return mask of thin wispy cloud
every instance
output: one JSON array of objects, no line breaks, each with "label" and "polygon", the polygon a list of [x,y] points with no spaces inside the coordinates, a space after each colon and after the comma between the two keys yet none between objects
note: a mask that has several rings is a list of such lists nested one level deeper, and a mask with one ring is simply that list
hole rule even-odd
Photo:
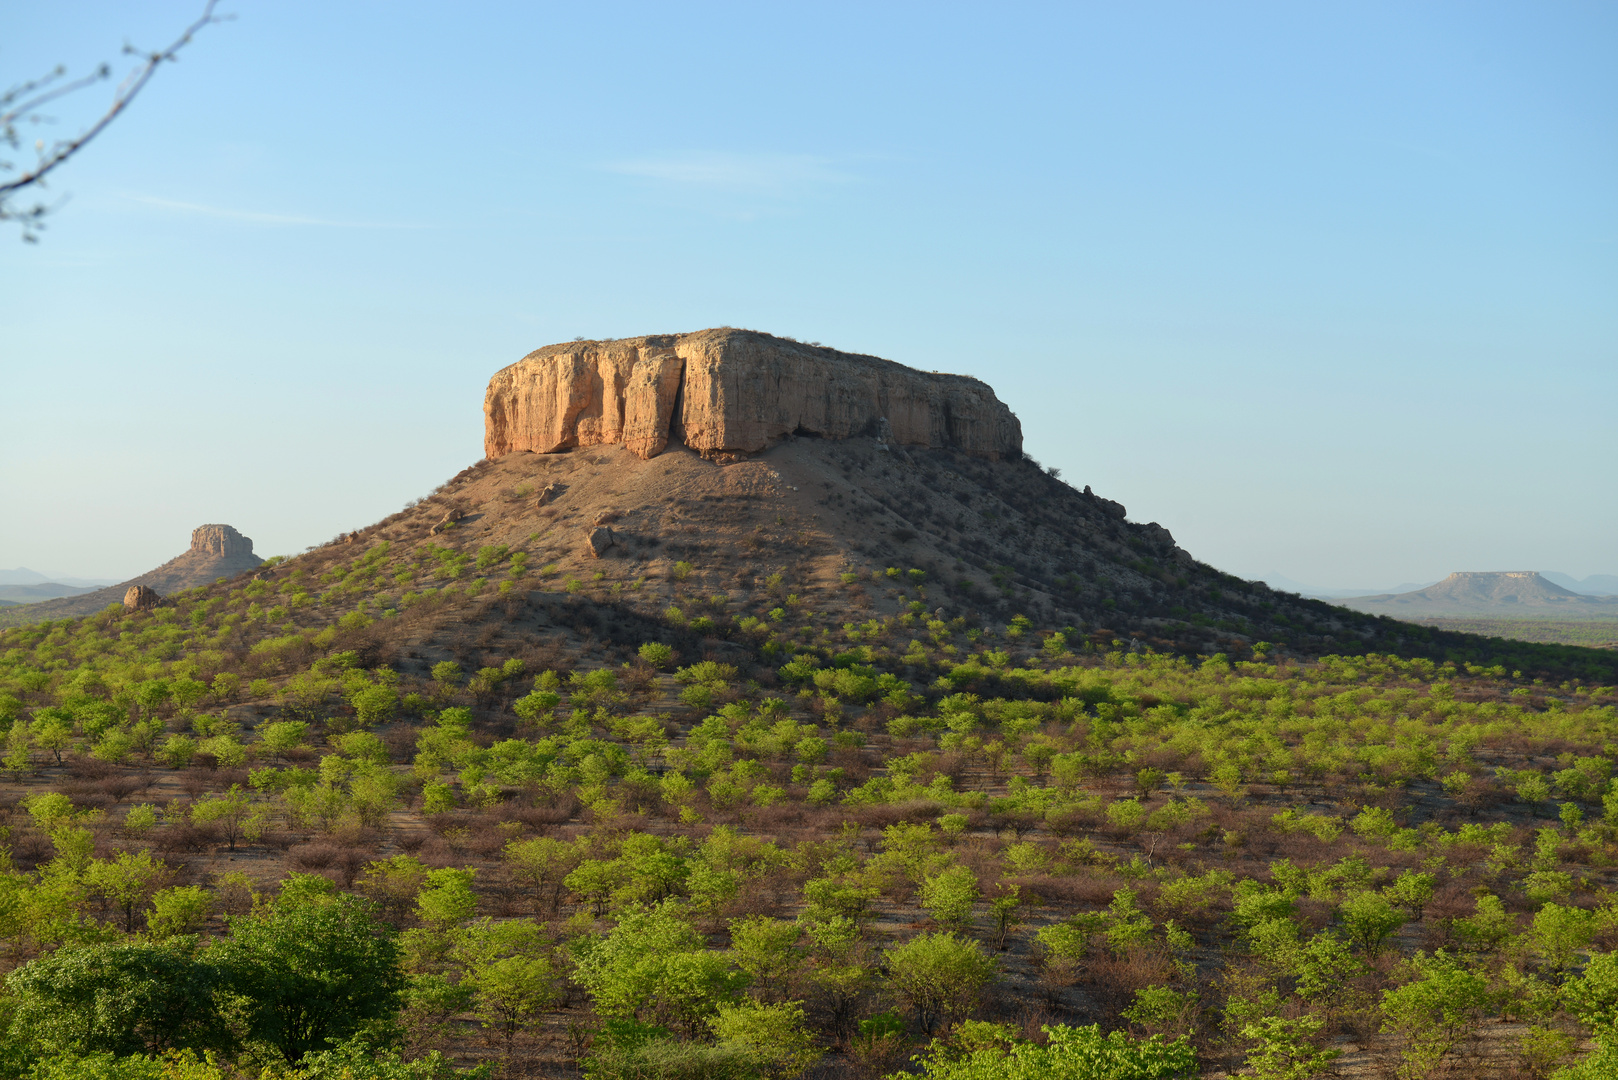
[{"label": "thin wispy cloud", "polygon": [[689,188],[757,195],[789,196],[814,188],[851,182],[858,177],[834,166],[832,159],[808,154],[755,154],[704,152],[685,152],[674,154],[634,158],[605,163],[604,171],[660,181]]},{"label": "thin wispy cloud", "polygon": [[387,222],[347,221],[299,215],[280,214],[225,208],[143,195],[124,195],[131,201],[176,212],[266,225],[323,227],[327,228],[405,230],[431,228],[427,225]]}]

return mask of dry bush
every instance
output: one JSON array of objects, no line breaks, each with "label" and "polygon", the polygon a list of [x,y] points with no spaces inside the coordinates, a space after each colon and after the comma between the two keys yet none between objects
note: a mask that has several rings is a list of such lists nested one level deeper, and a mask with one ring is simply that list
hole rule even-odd
[{"label": "dry bush", "polygon": [[291,865],[306,872],[319,872],[344,888],[351,887],[358,873],[370,859],[370,853],[361,848],[331,840],[322,840],[292,848],[288,855],[288,860]]},{"label": "dry bush", "polygon": [[420,731],[419,725],[391,724],[377,730],[377,734],[381,737],[391,760],[408,762],[414,754],[416,741]]},{"label": "dry bush", "polygon": [[238,916],[246,914],[251,911],[253,902],[253,893],[251,889],[239,881],[229,881],[214,883],[215,900],[219,911],[226,915]]},{"label": "dry bush", "polygon": [[1185,775],[1203,775],[1203,773],[1191,773],[1187,767],[1187,756],[1185,752],[1166,746],[1158,746],[1149,751],[1140,758],[1140,766],[1159,769],[1165,772],[1179,772]]},{"label": "dry bush", "polygon": [[102,780],[110,777],[116,773],[117,769],[115,765],[87,756],[73,755],[67,760],[66,765],[69,775],[80,780]]},{"label": "dry bush", "polygon": [[156,831],[153,840],[153,850],[161,852],[171,852],[200,853],[216,846],[220,841],[219,831],[211,825],[196,825],[184,823],[175,823]]},{"label": "dry bush", "polygon": [[338,844],[370,850],[374,850],[384,840],[384,833],[376,828],[355,823],[347,823],[334,830],[331,835],[331,839]]},{"label": "dry bush", "polygon": [[733,899],[725,906],[723,914],[726,919],[755,915],[778,917],[786,913],[788,905],[798,898],[794,879],[771,874],[748,879],[742,885]]},{"label": "dry bush", "polygon": [[1101,872],[1087,870],[1077,874],[1060,876],[1032,875],[1015,880],[1024,886],[1024,894],[1031,894],[1043,903],[1065,910],[1104,907],[1110,903],[1117,889],[1127,884],[1124,879]]},{"label": "dry bush", "polygon": [[1329,901],[1300,897],[1296,902],[1295,920],[1303,927],[1306,935],[1312,934],[1323,930],[1331,923],[1336,904]]},{"label": "dry bush", "polygon": [[28,830],[16,836],[13,842],[11,856],[15,868],[21,871],[30,871],[53,858],[55,854],[54,846],[47,836],[32,830]]},{"label": "dry bush", "polygon": [[841,808],[829,806],[817,807],[804,805],[797,808],[801,813],[793,827],[782,827],[775,839],[784,844],[800,840],[821,840],[827,836],[836,834],[847,815]]},{"label": "dry bush", "polygon": [[808,808],[800,803],[785,801],[766,807],[751,807],[744,813],[743,817],[750,831],[766,835],[775,835],[787,829],[801,828],[806,817]]},{"label": "dry bush", "polygon": [[[969,763],[966,755],[958,751],[939,753],[933,763],[933,774],[947,776],[959,786],[963,778],[967,775]],[[918,782],[927,783],[931,777],[922,778],[918,773]]]},{"label": "dry bush", "polygon": [[1040,813],[1030,810],[1008,810],[993,812],[988,815],[988,825],[998,834],[1010,833],[1019,840],[1038,829],[1043,822],[1043,817]]},{"label": "dry bush", "polygon": [[657,673],[654,668],[637,658],[627,670],[623,670],[620,675],[620,681],[627,690],[634,693],[647,693],[654,687]]},{"label": "dry bush", "polygon": [[898,823],[920,823],[932,821],[945,809],[941,804],[929,798],[901,803],[860,806],[844,809],[843,814],[865,827],[883,829]]},{"label": "dry bush", "polygon": [[1246,833],[1249,848],[1253,853],[1276,859],[1286,859],[1296,862],[1334,861],[1344,856],[1348,845],[1344,839],[1348,834],[1329,844],[1322,842],[1313,835],[1302,830],[1288,833],[1267,830],[1262,832],[1250,831]]},{"label": "dry bush", "polygon": [[337,845],[329,841],[318,841],[293,847],[288,853],[288,860],[291,865],[302,871],[314,871],[323,870],[332,864],[342,849]]},{"label": "dry bush", "polygon": [[265,831],[260,838],[260,842],[267,850],[285,852],[298,843],[302,842],[304,838],[302,834],[286,830],[276,829]]},{"label": "dry bush", "polygon": [[435,869],[461,865],[463,860],[458,859],[454,851],[442,836],[432,835],[425,838],[416,853],[416,857],[428,868]]},{"label": "dry bush", "polygon": [[992,895],[993,884],[1001,878],[1004,868],[995,845],[974,845],[970,847],[957,850],[957,859],[960,864],[973,872],[978,879],[980,887],[986,894]]},{"label": "dry bush", "polygon": [[873,708],[852,719],[850,726],[855,730],[868,735],[873,735],[885,732],[885,718]]},{"label": "dry bush", "polygon": [[499,857],[507,842],[517,834],[496,828],[477,828],[468,830],[456,840],[451,842],[451,846],[482,859],[494,859]]},{"label": "dry bush", "polygon": [[1119,955],[1103,951],[1087,960],[1081,967],[1080,983],[1103,1015],[1103,1027],[1110,1028],[1120,1025],[1120,1013],[1132,1003],[1136,992],[1150,986],[1170,985],[1175,974],[1171,958],[1161,949],[1154,947],[1137,947]]},{"label": "dry bush", "polygon": [[158,778],[152,772],[143,772],[127,774],[110,778],[103,782],[103,789],[118,802],[122,802],[134,794],[148,790]]},{"label": "dry bush", "polygon": [[1492,778],[1484,777],[1476,777],[1462,792],[1457,801],[1471,813],[1476,814],[1483,811],[1496,809],[1509,803],[1514,799],[1513,793]]},{"label": "dry bush", "polygon": [[863,783],[870,778],[873,770],[869,753],[860,749],[839,747],[831,751],[829,763],[844,770],[844,782],[852,787]]},{"label": "dry bush", "polygon": [[103,809],[112,803],[112,797],[105,792],[103,785],[108,781],[98,779],[70,778],[61,782],[56,789],[60,794],[65,795],[77,805]]},{"label": "dry bush", "polygon": [[1098,828],[1104,820],[1104,815],[1100,810],[1070,809],[1052,815],[1046,823],[1053,833],[1062,837],[1071,837],[1083,832],[1091,832]]},{"label": "dry bush", "polygon": [[242,787],[244,790],[250,788],[250,775],[248,769],[235,769],[221,768],[215,772],[213,780],[219,790],[226,790],[233,785]]},{"label": "dry bush", "polygon": [[568,798],[565,805],[526,805],[515,800],[509,800],[498,805],[492,812],[492,819],[497,822],[518,822],[539,832],[568,820],[578,807],[576,801]]}]

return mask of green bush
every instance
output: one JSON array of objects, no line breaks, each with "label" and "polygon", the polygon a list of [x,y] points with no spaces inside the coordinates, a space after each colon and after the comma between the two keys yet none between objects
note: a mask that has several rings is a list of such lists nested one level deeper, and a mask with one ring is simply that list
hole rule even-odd
[{"label": "green bush", "polygon": [[1120,1030],[1103,1035],[1098,1025],[1077,1028],[1061,1025],[1043,1028],[1050,1042],[1044,1046],[1021,1042],[1008,1049],[990,1046],[959,1057],[940,1047],[920,1062],[926,1080],[1190,1080],[1199,1073],[1196,1054],[1184,1036],[1171,1042],[1159,1036],[1136,1040]]},{"label": "green bush", "polygon": [[397,1010],[405,983],[393,930],[375,918],[370,903],[338,892],[324,879],[294,874],[284,883],[281,895],[263,910],[232,923],[230,937],[213,950],[213,959],[230,973],[231,985],[250,1000],[245,1019],[250,1036],[271,1046],[290,1064],[308,1053],[330,1049],[377,1021],[390,1019]]},{"label": "green bush", "polygon": [[641,660],[654,668],[663,669],[667,668],[674,661],[674,651],[672,647],[660,642],[646,642],[639,647],[638,654]]},{"label": "green bush", "polygon": [[235,1049],[236,1038],[223,1013],[226,993],[236,985],[236,973],[229,965],[196,958],[187,943],[172,945],[130,942],[81,946],[67,945],[16,970],[6,980],[14,1001],[11,1026],[12,1036],[41,1054],[78,1055],[101,1053],[116,1055],[155,1054],[181,1047]]},{"label": "green bush", "polygon": [[920,935],[908,942],[887,950],[886,959],[891,987],[910,1006],[923,1030],[930,1034],[940,1022],[949,1022],[964,1015],[974,1006],[981,991],[993,979],[994,963],[976,943],[947,931]]}]

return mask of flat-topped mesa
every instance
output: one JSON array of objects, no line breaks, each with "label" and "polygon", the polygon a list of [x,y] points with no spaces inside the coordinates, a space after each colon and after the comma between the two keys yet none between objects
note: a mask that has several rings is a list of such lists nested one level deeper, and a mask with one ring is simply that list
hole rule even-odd
[{"label": "flat-topped mesa", "polygon": [[660,335],[614,341],[562,343],[541,348],[492,376],[485,399],[485,455],[491,459],[520,451],[551,453],[577,447],[620,443],[644,459],[658,455],[672,440],[702,454],[753,453],[793,434],[840,439],[862,435],[883,436],[900,445],[952,449],[990,459],[1019,459],[1022,445],[1019,421],[985,383],[969,377],[924,372],[887,360],[793,342],[752,331],[715,329],[680,335]]},{"label": "flat-topped mesa", "polygon": [[206,524],[193,529],[190,552],[226,558],[253,557],[252,541],[227,524]]}]

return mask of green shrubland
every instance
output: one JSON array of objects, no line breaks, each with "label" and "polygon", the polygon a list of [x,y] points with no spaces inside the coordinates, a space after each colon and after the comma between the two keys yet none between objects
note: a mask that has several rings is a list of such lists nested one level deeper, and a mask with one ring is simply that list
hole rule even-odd
[{"label": "green shrubland", "polygon": [[[0,836],[1,1074],[12,1076],[442,1076],[477,1063],[581,1069],[588,1077],[874,1075],[910,1068],[930,1077],[1184,1077],[1219,1068],[1267,1078],[1322,1075],[1346,1047],[1369,1047],[1392,1075],[1604,1075],[1615,1043],[1618,697],[1601,659],[1559,650],[1493,656],[1293,655],[1275,645],[1205,656],[1119,648],[1113,635],[1015,618],[994,626],[909,608],[887,616],[822,609],[777,574],[753,601],[699,590],[695,566],[676,563],[664,618],[619,652],[435,644],[434,629],[509,601],[466,591],[467,571],[521,577],[533,552],[442,538],[416,548],[379,544],[315,572],[193,590],[161,609],[10,629],[0,636]],[[928,588],[922,570],[875,569],[877,587]],[[575,581],[570,611],[608,600],[610,583]]]}]

